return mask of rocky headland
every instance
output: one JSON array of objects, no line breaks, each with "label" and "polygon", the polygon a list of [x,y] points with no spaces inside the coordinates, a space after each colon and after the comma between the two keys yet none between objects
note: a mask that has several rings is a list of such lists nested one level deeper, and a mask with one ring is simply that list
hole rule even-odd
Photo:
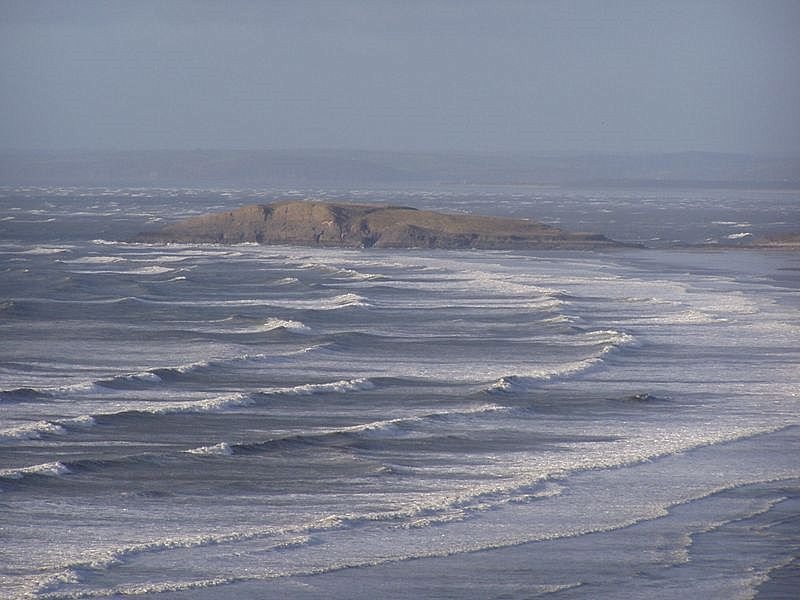
[{"label": "rocky headland", "polygon": [[796,251],[800,250],[800,232],[760,238],[747,245],[748,247],[773,249],[790,250]]},{"label": "rocky headland", "polygon": [[316,201],[284,201],[270,204],[249,205],[232,211],[201,216],[174,223],[158,231],[141,233],[134,240],[142,242],[212,243],[227,244],[249,242],[309,246],[359,248],[502,249],[592,249],[620,247],[625,245],[598,234],[566,232],[557,228],[525,219],[459,214],[449,214],[398,206],[320,202]]}]

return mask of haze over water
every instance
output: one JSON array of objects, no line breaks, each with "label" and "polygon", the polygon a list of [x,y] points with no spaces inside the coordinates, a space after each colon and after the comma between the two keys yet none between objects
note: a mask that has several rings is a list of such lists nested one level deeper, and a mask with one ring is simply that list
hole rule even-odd
[{"label": "haze over water", "polygon": [[796,108],[800,103],[799,42],[800,5],[790,0],[765,3],[749,0],[690,2],[568,0],[487,2],[446,0],[397,4],[384,1],[221,2],[178,0],[169,2],[5,0],[0,6],[0,149],[329,149],[520,154],[653,153],[693,151],[800,156],[800,130]]}]

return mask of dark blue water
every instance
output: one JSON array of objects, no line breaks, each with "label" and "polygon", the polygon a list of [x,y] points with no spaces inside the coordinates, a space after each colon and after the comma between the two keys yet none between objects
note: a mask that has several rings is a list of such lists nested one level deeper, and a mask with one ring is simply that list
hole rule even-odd
[{"label": "dark blue water", "polygon": [[[6,597],[57,598],[136,596],[188,598],[555,597],[659,598],[779,596],[798,553],[800,258],[785,251],[666,249],[672,239],[685,243],[783,231],[797,215],[798,198],[787,192],[751,193],[681,192],[680,197],[553,190],[314,191],[62,190],[14,189],[0,198],[0,523],[3,533],[0,584]],[[301,196],[388,200],[418,206],[540,218],[629,240],[656,240],[661,249],[612,252],[357,251],[269,246],[147,245],[120,242],[136,232],[184,216],[273,198]]]}]

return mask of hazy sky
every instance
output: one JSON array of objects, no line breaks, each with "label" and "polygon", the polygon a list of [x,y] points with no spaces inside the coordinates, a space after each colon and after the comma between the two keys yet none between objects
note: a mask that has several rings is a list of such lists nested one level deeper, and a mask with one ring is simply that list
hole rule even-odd
[{"label": "hazy sky", "polygon": [[0,149],[304,148],[547,153],[711,151],[800,154],[800,0],[739,1],[667,0],[394,1],[94,0],[0,0]]}]

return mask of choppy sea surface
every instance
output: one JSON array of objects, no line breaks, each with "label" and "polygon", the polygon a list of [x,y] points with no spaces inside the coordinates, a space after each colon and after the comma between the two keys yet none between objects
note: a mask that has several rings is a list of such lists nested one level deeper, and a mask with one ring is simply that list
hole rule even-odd
[{"label": "choppy sea surface", "polygon": [[[291,191],[5,188],[0,194],[0,594],[10,598],[659,598],[790,598],[800,582],[800,254],[780,251],[674,248],[669,244],[722,241],[792,230],[800,221],[799,192],[685,191],[568,191],[553,189]],[[248,245],[148,245],[123,242],[134,233],[185,216],[271,199],[297,197],[388,201],[427,208],[529,217],[657,247],[606,252],[363,251]]]}]

